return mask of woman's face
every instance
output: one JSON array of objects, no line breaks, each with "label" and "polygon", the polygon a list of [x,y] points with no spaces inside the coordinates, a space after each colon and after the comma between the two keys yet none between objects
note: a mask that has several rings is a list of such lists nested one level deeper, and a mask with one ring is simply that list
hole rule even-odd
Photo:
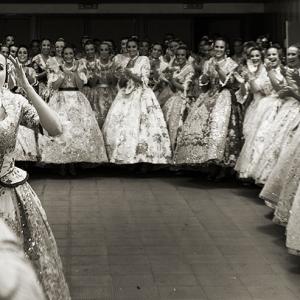
[{"label": "woman's face", "polygon": [[186,50],[182,49],[180,49],[176,51],[176,59],[179,65],[181,65],[185,64],[187,59],[186,57],[187,53]]},{"label": "woman's face", "polygon": [[128,40],[127,39],[123,39],[122,41],[121,39],[121,52],[123,53],[127,53],[127,42]]},{"label": "woman's face", "polygon": [[20,48],[19,49],[17,55],[18,59],[20,62],[21,63],[26,63],[28,60],[28,52],[26,48],[22,47]]},{"label": "woman's face", "polygon": [[49,55],[50,53],[51,48],[51,44],[49,40],[43,40],[41,46],[41,53],[45,55]]},{"label": "woman's face", "polygon": [[100,56],[102,59],[106,59],[109,58],[110,54],[110,50],[108,45],[106,44],[101,44],[99,48]]},{"label": "woman's face", "polygon": [[226,48],[225,41],[221,40],[217,40],[215,43],[214,48],[214,56],[217,58],[223,58],[225,56],[225,52]]},{"label": "woman's face", "polygon": [[250,55],[250,59],[252,62],[254,66],[258,66],[262,61],[262,57],[260,51],[258,50],[254,50],[252,51],[251,51]]},{"label": "woman's face", "polygon": [[4,85],[6,76],[6,58],[2,55],[0,53],[0,87],[1,89]]},{"label": "woman's face", "polygon": [[158,59],[162,54],[162,46],[160,45],[154,45],[152,49],[151,55],[153,58]]},{"label": "woman's face", "polygon": [[17,47],[13,45],[13,46],[10,47],[10,49],[9,54],[14,57],[18,56],[17,55],[18,47]]},{"label": "woman's face", "polygon": [[2,46],[1,49],[1,54],[2,54],[7,58],[9,55],[9,48],[5,46]]},{"label": "woman's face", "polygon": [[73,63],[74,57],[74,52],[72,48],[65,48],[65,49],[63,53],[63,58],[66,63],[71,63],[69,64]]},{"label": "woman's face", "polygon": [[62,55],[62,51],[65,45],[66,44],[62,41],[57,41],[55,44],[55,52],[56,56],[60,56]]},{"label": "woman's face", "polygon": [[292,47],[294,46],[287,48],[287,63],[288,67],[292,68],[296,68],[299,67],[300,62],[299,55],[299,49],[296,47]]},{"label": "woman's face", "polygon": [[269,48],[267,51],[267,55],[266,53],[267,58],[270,62],[272,67],[275,68],[278,66],[279,62],[279,54],[277,49],[275,48]]},{"label": "woman's face", "polygon": [[85,48],[85,52],[88,59],[93,59],[95,56],[95,46],[92,44],[86,44],[84,50]]},{"label": "woman's face", "polygon": [[127,52],[128,52],[130,57],[135,57],[138,53],[138,46],[136,42],[134,41],[130,41],[127,45]]},{"label": "woman's face", "polygon": [[6,39],[5,43],[6,41],[6,46],[8,47],[14,44],[14,37],[12,36],[8,36],[7,35]]},{"label": "woman's face", "polygon": [[173,41],[169,43],[169,47],[170,51],[174,54],[176,53],[176,49],[179,47],[179,43],[175,41]]}]

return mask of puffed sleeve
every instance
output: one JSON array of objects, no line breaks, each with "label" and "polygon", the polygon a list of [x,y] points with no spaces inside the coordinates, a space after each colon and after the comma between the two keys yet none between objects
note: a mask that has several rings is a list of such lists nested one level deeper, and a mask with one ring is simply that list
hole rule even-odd
[{"label": "puffed sleeve", "polygon": [[22,110],[21,121],[21,125],[25,126],[29,128],[36,128],[39,124],[39,117],[37,112],[35,108],[29,103],[27,99],[20,95],[18,95],[18,100],[20,103]]},{"label": "puffed sleeve", "polygon": [[151,66],[150,68],[150,62],[148,58],[149,57],[144,56],[141,62],[141,79],[143,83],[143,87],[147,87],[148,85],[149,79]]}]

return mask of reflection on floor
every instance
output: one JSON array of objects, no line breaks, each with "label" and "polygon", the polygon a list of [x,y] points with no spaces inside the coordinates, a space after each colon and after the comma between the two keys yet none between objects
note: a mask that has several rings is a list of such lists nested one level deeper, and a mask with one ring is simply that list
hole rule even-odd
[{"label": "reflection on floor", "polygon": [[284,242],[284,229],[272,223],[270,211],[258,198],[259,189],[242,187],[234,183],[208,183],[198,178],[186,177],[120,177],[116,175],[109,177],[93,176],[82,178],[50,178],[36,176],[30,181],[42,200],[55,235],[64,264],[73,299],[128,299],[133,300],[148,299],[153,300],[184,299],[217,299],[224,300],[265,299],[280,300],[299,299],[300,291],[300,258],[287,254]]}]

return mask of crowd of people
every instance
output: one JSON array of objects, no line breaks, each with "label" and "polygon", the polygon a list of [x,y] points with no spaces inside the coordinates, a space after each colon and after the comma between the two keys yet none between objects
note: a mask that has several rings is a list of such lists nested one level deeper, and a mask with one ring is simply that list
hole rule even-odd
[{"label": "crowd of people", "polygon": [[[6,36],[0,50],[3,63],[2,70],[7,69],[5,79],[6,91],[1,93],[1,100],[7,115],[10,108],[15,120],[11,136],[22,118],[18,134],[7,140],[1,150],[2,156],[1,182],[10,186],[19,197],[7,197],[8,201],[18,201],[32,192],[26,184],[26,174],[13,166],[13,155],[19,160],[63,166],[73,173],[75,163],[152,164],[174,166],[178,169],[190,168],[205,169],[209,178],[219,180],[227,175],[236,176],[244,183],[252,181],[263,188],[259,196],[274,212],[274,222],[286,227],[286,243],[289,253],[300,255],[300,153],[298,146],[300,139],[300,45],[291,45],[285,50],[264,35],[253,41],[235,40],[230,48],[226,40],[221,37],[211,38],[207,36],[201,38],[197,51],[192,52],[184,42],[169,33],[162,43],[140,40],[135,36],[122,38],[119,50],[112,41],[93,39],[86,36],[82,38],[82,47],[78,50],[60,37],[53,43],[48,39],[32,41],[29,47],[16,44],[13,35]],[[48,108],[53,115],[51,123],[44,114]],[[40,123],[35,120],[36,114],[30,104],[34,106],[40,118]],[[50,255],[57,260],[56,250]],[[44,216],[38,208],[41,220]],[[54,244],[47,249],[56,249]],[[57,290],[68,290],[60,286]],[[3,215],[0,202],[0,216]],[[8,135],[0,129],[0,134]],[[31,195],[37,204],[38,199]],[[36,99],[43,99],[43,104]],[[57,279],[62,274],[55,274]],[[60,265],[60,260],[54,262]]]}]

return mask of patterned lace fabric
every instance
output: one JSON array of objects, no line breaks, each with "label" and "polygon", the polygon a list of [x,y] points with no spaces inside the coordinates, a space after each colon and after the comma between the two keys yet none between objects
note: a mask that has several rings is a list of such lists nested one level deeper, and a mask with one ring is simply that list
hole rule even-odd
[{"label": "patterned lace fabric", "polygon": [[236,164],[235,169],[239,174],[240,178],[252,178],[255,167],[261,156],[268,140],[270,130],[275,119],[282,104],[282,100],[276,96],[270,95],[272,96],[265,97],[261,99],[256,109],[256,112],[251,123],[253,127],[248,134]]},{"label": "patterned lace fabric", "polygon": [[173,78],[179,82],[183,86],[184,90],[182,91],[176,91],[173,96],[172,96],[167,100],[162,109],[164,114],[165,119],[167,124],[171,142],[172,150],[175,150],[178,132],[179,132],[183,123],[184,113],[188,105],[188,101],[187,96],[188,89],[193,77],[194,73],[193,67],[188,63],[181,69],[176,70],[173,74]]},{"label": "patterned lace fabric", "polygon": [[143,83],[142,85],[136,84],[129,80],[126,87],[120,89],[109,111],[103,127],[103,133],[110,162],[128,164],[143,162],[161,164],[168,163],[171,158],[171,154],[170,141],[165,121],[159,104],[152,90],[147,86],[150,70],[150,66],[148,58],[142,56],[137,58],[135,63],[131,70],[135,75],[140,76]]},{"label": "patterned lace fabric", "polygon": [[38,116],[34,108],[21,95],[12,94],[9,90],[1,91],[1,96],[2,104],[6,114],[5,119],[0,122],[0,155],[1,159],[0,186],[0,216],[20,238],[23,244],[25,252],[33,263],[37,274],[44,289],[47,299],[60,300],[70,299],[69,292],[63,273],[61,261],[57,251],[56,243],[50,228],[44,211],[37,196],[26,181],[27,173],[14,167],[14,149],[16,141],[17,130],[20,122],[29,127],[35,127],[39,122]]},{"label": "patterned lace fabric", "polygon": [[254,168],[253,177],[256,181],[258,183],[264,184],[267,180],[270,174],[275,166],[279,156],[282,149],[288,146],[288,142],[300,122],[300,109],[299,102],[294,99],[287,99],[283,104],[278,113],[270,130],[266,139],[265,147],[260,158],[257,162]]},{"label": "patterned lace fabric", "polygon": [[[81,91],[55,91],[49,102],[49,106],[57,113],[61,121],[63,129],[63,133],[58,137],[39,136],[39,147],[41,154],[41,161],[49,163],[63,163],[86,162],[96,163],[107,162],[107,157],[103,137],[98,125],[95,115],[91,108],[90,103]],[[75,75],[69,74],[61,86],[63,88],[76,88]],[[60,70],[59,73],[53,73],[51,79],[49,78],[50,83],[54,81],[62,75]],[[83,80],[85,78],[84,67],[82,66],[78,71]]]},{"label": "patterned lace fabric", "polygon": [[285,186],[285,185],[289,183],[289,179],[288,174],[296,174],[292,171],[297,165],[291,163],[297,158],[300,138],[300,125],[287,137],[286,148],[283,148],[278,159],[276,164],[264,186],[259,196],[265,201],[265,204],[275,209],[277,206],[281,198],[281,194]]},{"label": "patterned lace fabric", "polygon": [[296,255],[300,255],[300,189],[300,185],[298,185],[297,191],[294,198],[292,207],[291,208],[289,222],[288,220],[286,235],[287,235],[286,244],[288,248],[289,253]]},{"label": "patterned lace fabric", "polygon": [[[204,72],[207,73],[212,83],[208,92],[204,94],[200,94],[199,98],[193,104],[178,136],[177,143],[177,147],[175,151],[175,162],[179,164],[199,164],[212,161],[216,162],[220,164],[235,163],[236,156],[235,151],[235,139],[240,135],[238,134],[240,123],[236,115],[237,110],[233,109],[233,101],[230,90],[225,88],[221,89],[221,83],[213,66],[214,61],[211,59],[204,64]],[[227,76],[224,84],[230,80],[232,71],[236,68],[236,64],[230,59],[225,59],[220,66]],[[232,148],[230,144],[234,145]]]}]

